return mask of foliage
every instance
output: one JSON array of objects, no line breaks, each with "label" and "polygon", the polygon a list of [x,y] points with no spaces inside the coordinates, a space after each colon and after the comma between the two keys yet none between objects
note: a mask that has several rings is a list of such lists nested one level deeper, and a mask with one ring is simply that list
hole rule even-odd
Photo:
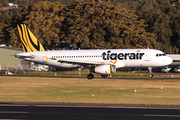
[{"label": "foliage", "polygon": [[[145,0],[111,0],[107,3],[106,0],[98,2],[94,2],[94,0],[89,0],[79,1],[73,2],[73,0],[45,0],[50,2],[44,2],[41,0],[15,0],[12,2],[17,3],[21,6],[25,6],[22,11],[18,10],[0,11],[0,16],[5,16],[0,18],[0,22],[2,25],[0,28],[0,43],[4,43],[4,40],[7,45],[11,45],[21,47],[21,44],[16,26],[17,24],[21,23],[25,23],[35,35],[44,46],[48,49],[61,49],[61,47],[68,46],[74,48],[84,48],[82,49],[88,48],[92,49],[101,48],[144,48],[148,47],[152,48],[159,49],[167,53],[178,53],[180,46],[180,21],[180,6],[177,1],[173,7],[171,0],[153,0],[149,1]],[[54,2],[59,1],[61,2]]]},{"label": "foliage", "polygon": [[19,40],[19,36],[17,28],[17,26],[15,25],[23,23],[26,24],[35,35],[40,42],[47,48],[56,48],[58,43],[58,35],[60,31],[56,26],[58,26],[61,24],[62,18],[61,20],[58,16],[58,19],[56,14],[57,14],[59,10],[63,9],[64,6],[61,3],[57,2],[53,3],[49,2],[38,2],[40,3],[33,4],[24,8],[21,12],[21,13],[13,17],[12,21],[11,21],[6,30],[7,30],[6,33],[9,33],[10,37],[9,41],[7,43],[17,47],[21,46],[21,41]]},{"label": "foliage", "polygon": [[145,20],[145,24],[147,24],[146,31],[147,32],[156,34],[157,38],[157,39],[156,43],[158,44],[158,48],[156,49],[159,49],[167,53],[178,53],[180,46],[179,38],[180,34],[178,33],[179,27],[178,17],[179,15],[179,5],[180,5],[178,1],[166,0],[153,0],[149,1],[145,0],[127,0],[125,1],[119,0],[116,1],[119,2],[123,3],[126,8],[132,10],[134,10],[137,15],[138,15],[139,19],[143,19]]},{"label": "foliage", "polygon": [[147,43],[149,47],[155,47],[155,36],[151,34],[145,32],[145,29],[144,20],[137,20],[138,17],[131,11],[127,10],[128,9],[123,8],[121,4],[111,5],[111,3],[102,1],[98,2],[90,1],[91,0],[87,1],[81,2],[76,2],[68,9],[64,12],[60,12],[60,16],[62,16],[65,12],[65,26],[67,26],[63,28],[69,28],[65,31],[68,31],[68,34],[63,34],[63,38],[67,41],[70,42],[72,47],[77,48],[77,47],[84,48],[135,48],[139,48],[146,47],[145,39],[147,36]]},{"label": "foliage", "polygon": [[28,6],[21,11],[21,13],[16,16],[11,20],[11,24],[8,25],[6,32],[10,35],[7,43],[16,46],[20,46],[21,42],[18,39],[18,35],[16,25],[20,23],[25,23],[32,31],[35,35],[46,48],[51,49],[53,48],[58,49],[59,45],[63,40],[70,44],[70,47],[77,48],[106,48],[143,48],[147,46],[152,48],[156,47],[156,36],[151,33],[147,33],[145,30],[146,25],[144,24],[145,20],[138,20],[138,16],[136,16],[133,12],[122,7],[121,4],[113,5],[109,2],[99,1],[101,2],[96,2],[89,0],[81,2],[74,2],[72,6],[67,7],[57,2],[53,3],[49,2],[41,2]]}]

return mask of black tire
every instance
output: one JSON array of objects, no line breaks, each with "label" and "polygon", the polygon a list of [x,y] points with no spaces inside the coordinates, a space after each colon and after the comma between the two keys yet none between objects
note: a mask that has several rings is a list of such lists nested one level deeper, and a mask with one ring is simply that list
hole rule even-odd
[{"label": "black tire", "polygon": [[152,78],[153,76],[153,74],[149,74],[149,77]]},{"label": "black tire", "polygon": [[94,75],[92,74],[88,74],[87,77],[89,79],[93,79],[94,77]]},{"label": "black tire", "polygon": [[108,74],[101,74],[102,79],[103,78],[107,78]]}]

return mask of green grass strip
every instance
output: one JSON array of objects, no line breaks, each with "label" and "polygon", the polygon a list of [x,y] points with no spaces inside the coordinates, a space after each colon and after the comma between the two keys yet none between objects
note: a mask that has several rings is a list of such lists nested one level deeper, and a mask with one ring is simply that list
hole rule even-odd
[{"label": "green grass strip", "polygon": [[[56,78],[34,77],[33,78],[27,77],[0,77],[0,102],[41,102],[64,103],[87,103],[110,104],[130,104],[153,105],[180,105],[180,80],[164,80],[166,81],[160,80],[119,80],[101,79],[97,79],[89,80],[81,78],[82,79],[70,78]],[[136,88],[136,93],[135,91]]]}]

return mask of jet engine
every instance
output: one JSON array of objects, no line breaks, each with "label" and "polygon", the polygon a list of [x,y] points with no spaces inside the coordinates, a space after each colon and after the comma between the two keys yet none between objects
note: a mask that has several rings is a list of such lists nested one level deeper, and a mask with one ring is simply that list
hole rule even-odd
[{"label": "jet engine", "polygon": [[114,65],[99,65],[101,66],[96,66],[92,71],[92,72],[102,74],[114,74],[116,71],[116,66]]}]

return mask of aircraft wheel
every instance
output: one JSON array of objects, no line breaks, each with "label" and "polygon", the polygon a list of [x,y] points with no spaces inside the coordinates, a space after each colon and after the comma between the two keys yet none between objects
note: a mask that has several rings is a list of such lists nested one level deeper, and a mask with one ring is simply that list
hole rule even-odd
[{"label": "aircraft wheel", "polygon": [[153,76],[153,74],[149,74],[149,77],[152,78]]},{"label": "aircraft wheel", "polygon": [[101,74],[102,79],[103,78],[107,78],[108,74]]},{"label": "aircraft wheel", "polygon": [[92,74],[88,74],[87,77],[89,79],[93,79],[94,77],[94,75]]}]

